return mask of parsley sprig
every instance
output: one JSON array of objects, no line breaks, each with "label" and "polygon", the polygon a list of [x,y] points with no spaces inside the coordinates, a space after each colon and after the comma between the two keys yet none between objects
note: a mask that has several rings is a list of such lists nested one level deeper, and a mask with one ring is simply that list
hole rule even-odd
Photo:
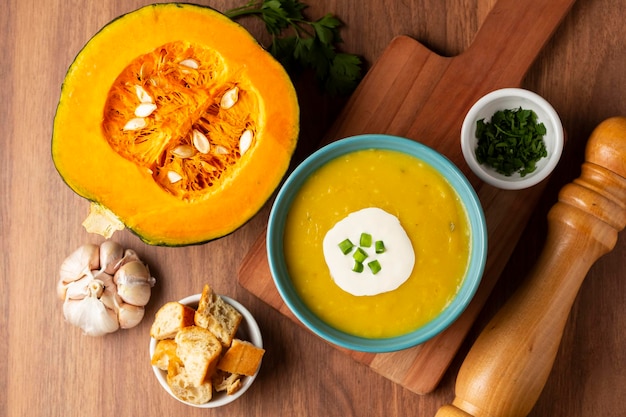
[{"label": "parsley sprig", "polygon": [[251,0],[243,6],[226,11],[225,15],[234,20],[246,16],[254,16],[261,19],[272,39],[269,51],[285,68],[292,76],[305,69],[312,69],[324,90],[333,95],[347,94],[353,91],[361,78],[361,60],[358,56],[337,51],[335,44],[342,42],[339,32],[342,22],[330,13],[313,22],[304,16],[303,10],[308,6],[298,0]]},{"label": "parsley sprig", "polygon": [[476,136],[478,143],[475,153],[479,163],[490,166],[503,175],[509,176],[518,171],[521,177],[536,171],[536,163],[542,158],[547,156],[547,150],[543,138],[546,133],[545,124],[537,122],[537,116],[534,111],[520,108],[516,109],[509,109],[497,111],[492,117],[490,122],[486,122],[482,119],[477,121],[476,128]]}]

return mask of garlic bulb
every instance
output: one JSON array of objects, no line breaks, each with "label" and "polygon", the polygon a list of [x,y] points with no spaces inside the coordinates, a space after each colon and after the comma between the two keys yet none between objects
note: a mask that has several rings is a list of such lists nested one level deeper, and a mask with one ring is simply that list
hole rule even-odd
[{"label": "garlic bulb", "polygon": [[57,294],[64,301],[63,312],[65,319],[70,323],[82,329],[87,335],[100,336],[114,332],[120,328],[132,328],[141,322],[144,314],[144,306],[148,303],[155,280],[150,274],[148,267],[140,259],[136,252],[130,249],[125,249],[116,242],[107,240],[100,245],[86,244],[77,249],[65,259],[60,268],[60,276],[57,286]]}]

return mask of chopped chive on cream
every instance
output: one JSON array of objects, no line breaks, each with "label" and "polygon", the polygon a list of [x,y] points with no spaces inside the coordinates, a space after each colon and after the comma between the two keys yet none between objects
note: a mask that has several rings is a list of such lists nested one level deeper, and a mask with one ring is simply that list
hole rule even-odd
[{"label": "chopped chive on cream", "polygon": [[366,233],[361,233],[360,237],[360,241],[359,245],[362,247],[371,247],[372,241],[372,237],[370,234]]},{"label": "chopped chive on cream", "polygon": [[362,263],[368,256],[368,255],[363,249],[359,247],[355,252],[353,255],[353,259],[354,258],[356,262],[360,262]]},{"label": "chopped chive on cream", "polygon": [[[363,232],[360,236],[358,246],[354,245],[348,237],[338,244],[338,245],[343,254],[346,255],[350,254],[356,246],[356,249],[352,255],[354,260],[354,264],[352,271],[360,273],[364,270],[364,262],[369,256],[367,252],[362,248],[370,248],[374,242],[374,249],[376,254],[380,254],[386,251],[384,243],[382,240],[373,241],[371,234]],[[378,260],[374,259],[367,264],[373,274],[376,274],[383,268]]]},{"label": "chopped chive on cream", "polygon": [[371,271],[374,275],[378,273],[382,268],[378,260],[373,260],[367,264]]},{"label": "chopped chive on cream", "polygon": [[344,255],[349,253],[352,249],[354,246],[354,244],[348,239],[346,239],[341,242],[338,245],[340,249]]}]

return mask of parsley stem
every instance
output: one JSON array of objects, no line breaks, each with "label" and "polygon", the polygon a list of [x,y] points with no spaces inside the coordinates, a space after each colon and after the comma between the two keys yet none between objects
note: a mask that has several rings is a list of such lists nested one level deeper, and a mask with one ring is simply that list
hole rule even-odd
[{"label": "parsley stem", "polygon": [[235,18],[247,15],[262,15],[263,13],[261,6],[262,3],[258,3],[252,0],[242,6],[233,8],[228,10],[223,14],[230,18],[234,20]]},{"label": "parsley stem", "polygon": [[226,12],[225,15],[231,19],[233,20],[239,17],[245,16],[248,15],[261,15],[264,13],[259,9],[248,9],[244,7],[239,7],[241,8],[232,9]]}]

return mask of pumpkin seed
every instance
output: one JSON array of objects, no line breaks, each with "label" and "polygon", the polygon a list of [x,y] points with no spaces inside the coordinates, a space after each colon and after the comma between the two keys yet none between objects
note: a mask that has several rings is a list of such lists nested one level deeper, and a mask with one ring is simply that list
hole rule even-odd
[{"label": "pumpkin seed", "polygon": [[194,150],[191,146],[187,145],[179,145],[172,150],[172,154],[173,154],[178,157],[183,158],[188,158],[194,155]]},{"label": "pumpkin seed", "polygon": [[139,85],[135,85],[135,91],[137,96],[141,103],[152,103],[154,102],[152,98],[149,94],[143,87]]},{"label": "pumpkin seed", "polygon": [[182,176],[178,173],[174,171],[168,171],[167,176],[171,184],[172,183],[173,184],[181,180],[182,180]]},{"label": "pumpkin seed", "polygon": [[225,110],[229,109],[235,105],[238,100],[238,91],[239,91],[238,87],[235,87],[225,92],[221,99],[220,103],[220,107]]},{"label": "pumpkin seed", "polygon": [[210,143],[207,137],[203,133],[196,129],[193,129],[192,134],[192,141],[194,146],[199,152],[203,154],[207,154],[210,150]]},{"label": "pumpkin seed", "polygon": [[127,122],[123,128],[123,130],[130,131],[141,129],[145,127],[146,127],[146,123],[145,119],[141,117],[137,117],[132,119]]},{"label": "pumpkin seed", "polygon": [[198,62],[193,59],[189,58],[180,62],[179,64],[193,69],[197,69],[199,66]]},{"label": "pumpkin seed", "polygon": [[243,156],[250,147],[252,143],[253,137],[253,133],[250,129],[246,129],[241,136],[239,140],[239,145],[240,155]]},{"label": "pumpkin seed", "polygon": [[136,108],[134,112],[137,117],[148,117],[157,108],[156,104],[150,103],[142,103]]},{"label": "pumpkin seed", "polygon": [[216,153],[221,155],[225,155],[229,153],[228,149],[223,146],[219,145],[217,145],[215,151]]}]

